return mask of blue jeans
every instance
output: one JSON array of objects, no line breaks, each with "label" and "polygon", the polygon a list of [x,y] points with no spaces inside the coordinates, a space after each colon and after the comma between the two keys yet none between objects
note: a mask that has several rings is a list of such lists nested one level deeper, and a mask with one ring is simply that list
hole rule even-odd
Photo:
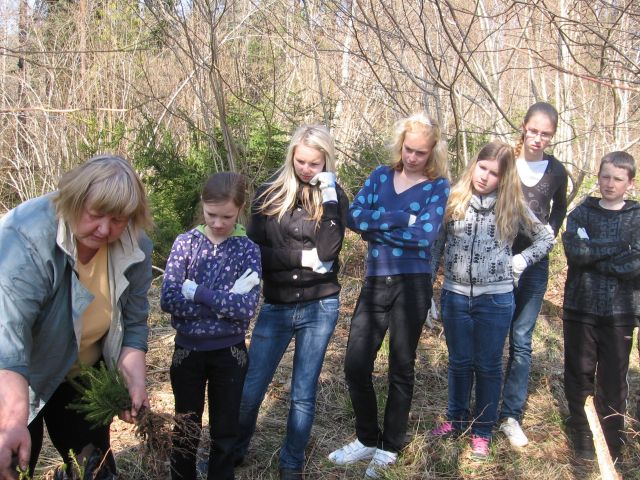
[{"label": "blue jeans", "polygon": [[339,311],[339,300],[337,295],[318,300],[292,304],[263,304],[252,335],[249,353],[249,368],[245,381],[239,415],[240,430],[236,447],[236,458],[243,457],[246,453],[251,437],[255,430],[259,409],[277,367],[292,338],[296,336],[290,397],[290,404],[286,435],[280,453],[280,469],[302,470],[304,465],[304,451],[309,439],[315,412],[317,384],[328,344],[336,325]]},{"label": "blue jeans", "polygon": [[547,287],[549,267],[549,259],[546,257],[530,266],[523,272],[515,292],[515,310],[509,336],[509,357],[505,372],[505,377],[502,395],[502,404],[500,418],[512,417],[520,422],[528,394],[528,385],[532,353],[532,337],[534,329]]},{"label": "blue jeans", "polygon": [[[488,294],[471,297],[443,290],[442,295],[442,316],[449,356],[448,381],[448,403],[447,418],[454,423],[456,429],[465,430],[469,427],[468,422],[472,419],[471,432],[475,435],[490,438],[497,419],[498,404],[500,397],[503,346],[508,332],[514,309],[514,298],[512,292],[499,294]],[[475,376],[476,386],[475,410],[471,419],[469,406]]]}]

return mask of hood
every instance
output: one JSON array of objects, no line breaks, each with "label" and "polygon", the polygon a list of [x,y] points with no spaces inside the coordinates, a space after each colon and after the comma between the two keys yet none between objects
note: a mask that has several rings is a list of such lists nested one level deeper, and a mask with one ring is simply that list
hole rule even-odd
[{"label": "hood", "polygon": [[[584,205],[589,208],[590,208],[607,212],[612,210],[605,209],[599,205],[600,197],[587,197],[584,201]],[[625,200],[625,203],[622,209],[617,211],[633,210],[640,208],[640,203],[634,200]]]},{"label": "hood", "polygon": [[479,211],[485,211],[493,209],[494,206],[497,200],[497,192],[493,192],[490,194],[484,195],[472,194],[470,201],[470,205],[474,210]]}]

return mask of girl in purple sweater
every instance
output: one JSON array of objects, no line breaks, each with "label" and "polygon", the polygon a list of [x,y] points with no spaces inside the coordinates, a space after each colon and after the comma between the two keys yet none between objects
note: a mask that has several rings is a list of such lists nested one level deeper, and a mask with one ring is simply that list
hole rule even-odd
[{"label": "girl in purple sweater", "polygon": [[[207,479],[234,479],[232,451],[238,429],[238,411],[248,363],[245,342],[245,332],[259,302],[261,269],[260,252],[258,246],[246,237],[245,228],[236,223],[240,212],[245,204],[246,181],[243,175],[223,172],[212,175],[207,181],[201,194],[204,223],[177,237],[168,259],[162,286],[161,309],[171,314],[172,325],[176,329],[175,348],[170,371],[176,414],[187,414],[197,425],[201,426],[207,382],[208,389],[211,447],[209,457]],[[197,443],[177,428],[175,433],[171,462],[172,479],[195,480]]]}]

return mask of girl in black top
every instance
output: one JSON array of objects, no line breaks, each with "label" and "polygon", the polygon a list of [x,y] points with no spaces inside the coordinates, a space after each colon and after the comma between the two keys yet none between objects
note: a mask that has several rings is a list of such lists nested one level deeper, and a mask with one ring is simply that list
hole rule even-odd
[{"label": "girl in black top", "polygon": [[245,382],[240,410],[240,433],[237,448],[238,463],[245,454],[255,427],[260,406],[277,366],[292,338],[296,338],[286,436],[280,452],[280,478],[301,478],[304,464],[304,451],[308,442],[315,412],[316,388],[327,346],[335,327],[339,311],[338,257],[344,236],[348,199],[335,180],[335,152],[332,138],[326,126],[313,125],[300,127],[294,134],[283,166],[272,179],[258,190],[252,209],[252,216],[248,232],[249,237],[261,247],[265,302],[257,319],[249,351],[249,369]]}]

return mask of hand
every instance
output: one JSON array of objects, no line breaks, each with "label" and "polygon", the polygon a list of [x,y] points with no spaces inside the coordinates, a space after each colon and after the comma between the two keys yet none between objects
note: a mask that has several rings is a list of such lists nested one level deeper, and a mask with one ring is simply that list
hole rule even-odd
[{"label": "hand", "polygon": [[439,315],[436,304],[433,298],[431,300],[431,306],[427,314],[427,316],[425,320],[425,324],[430,328],[431,328],[435,327],[434,326],[433,320],[437,321],[439,317]]},{"label": "hand", "polygon": [[408,226],[412,226],[416,222],[417,218],[415,215],[411,214],[410,215],[408,223]]},{"label": "hand", "polygon": [[191,280],[186,279],[184,282],[181,290],[184,297],[189,300],[193,301],[198,284]]},{"label": "hand", "polygon": [[137,422],[138,416],[141,410],[146,408],[150,408],[149,398],[144,384],[140,385],[129,385],[128,389],[132,404],[130,409],[120,412],[119,418],[125,422],[133,424]]},{"label": "hand", "polygon": [[512,259],[512,269],[514,280],[514,285],[517,287],[519,279],[522,274],[528,265],[524,257],[520,254],[515,254]]},{"label": "hand", "polygon": [[588,240],[589,238],[589,237],[585,229],[586,228],[581,227],[579,228],[578,228],[576,233],[580,239]]},{"label": "hand", "polygon": [[229,292],[237,294],[244,294],[248,293],[257,285],[259,285],[260,281],[259,277],[257,272],[253,271],[249,268],[237,279],[232,287]]},{"label": "hand", "polygon": [[16,423],[0,430],[0,479],[12,479],[17,478],[15,467],[15,461],[16,459],[22,471],[27,471],[29,463],[31,446],[31,439],[29,431],[26,424],[23,425]]},{"label": "hand", "polygon": [[332,172],[321,172],[317,174],[309,181],[310,185],[315,185],[319,183],[319,188],[320,188],[323,200],[323,203],[332,202],[337,202],[336,181],[336,175]]},{"label": "hand", "polygon": [[323,262],[319,259],[316,248],[309,250],[302,250],[301,265],[302,267],[311,268],[314,272],[323,274],[328,273],[331,269],[333,265],[333,261]]},{"label": "hand", "polygon": [[123,375],[131,401],[131,408],[120,413],[119,416],[123,421],[130,423],[135,423],[140,410],[144,408],[149,408],[149,401],[146,389],[146,367],[145,352],[134,348],[125,346],[122,349],[117,367]]}]

